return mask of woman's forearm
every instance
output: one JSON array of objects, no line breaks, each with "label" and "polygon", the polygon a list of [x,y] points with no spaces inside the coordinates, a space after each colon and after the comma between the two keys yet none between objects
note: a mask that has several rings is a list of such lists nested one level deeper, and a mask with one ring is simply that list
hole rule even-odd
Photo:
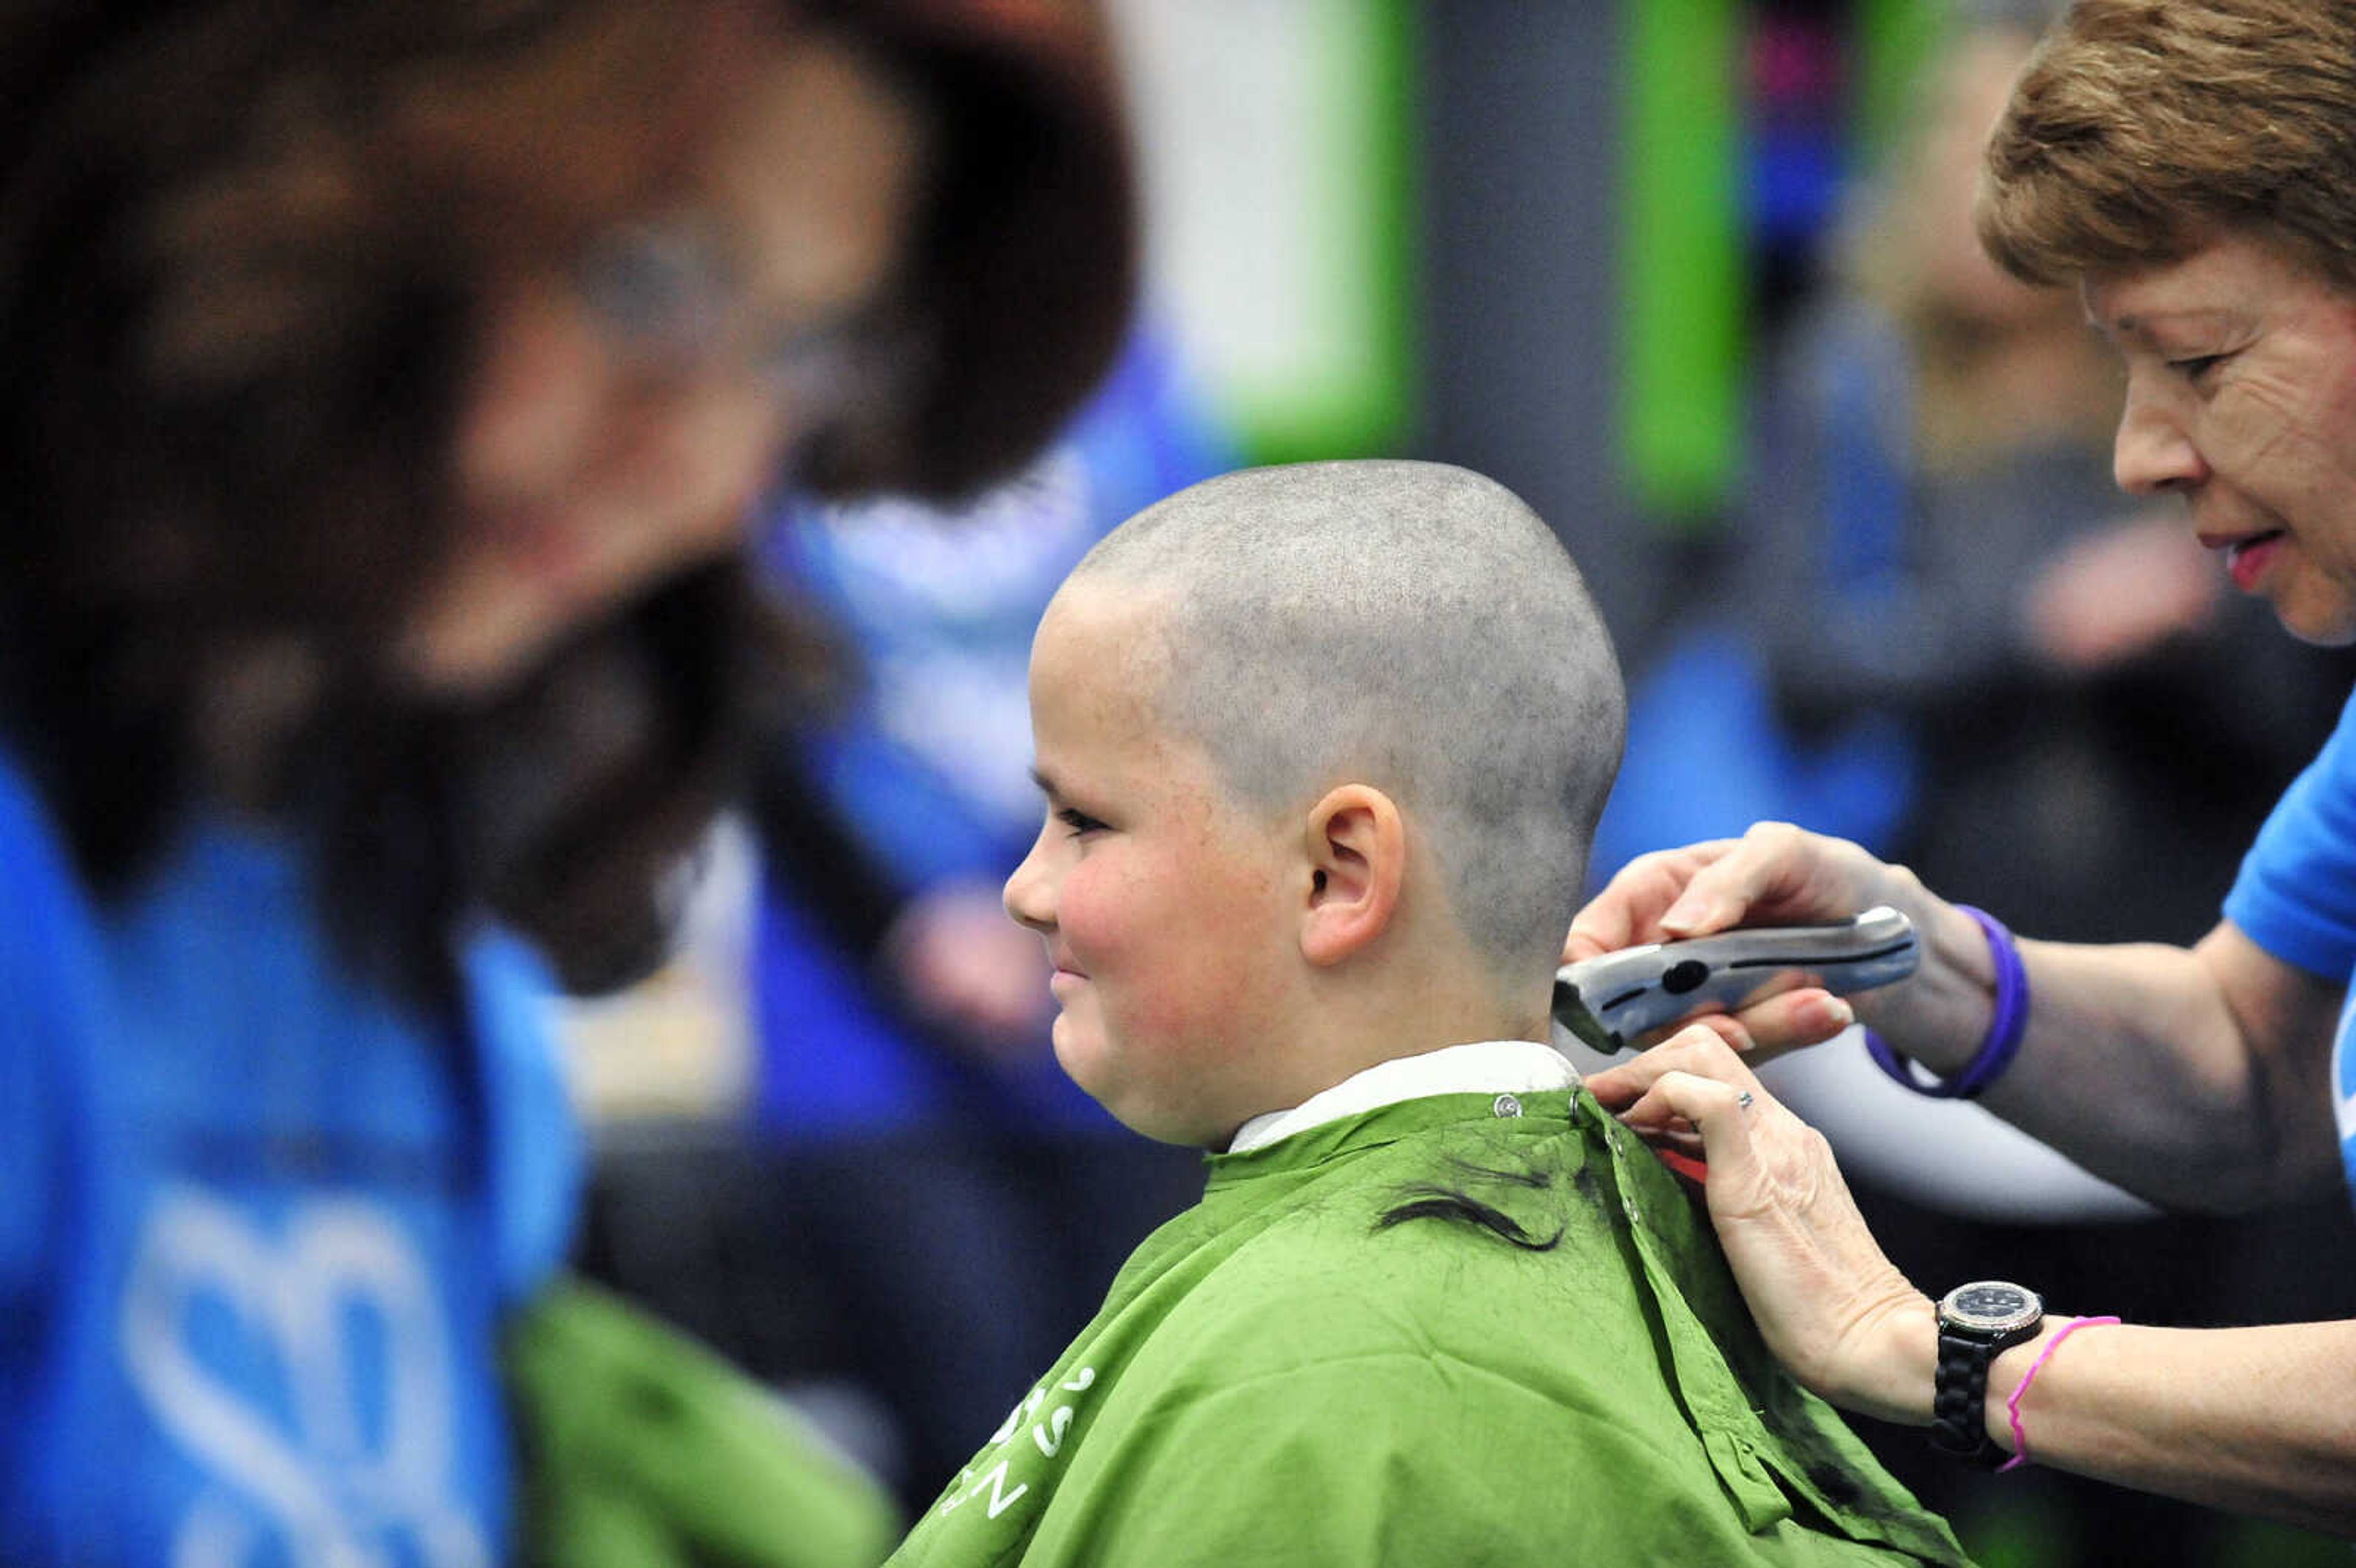
[{"label": "woman's forearm", "polygon": [[[2071,1335],[2038,1371],[2018,1408],[2031,1462],[2190,1501],[2257,1514],[2342,1535],[2356,1536],[2356,1321],[2217,1329],[2163,1328],[2137,1325],[2088,1326]],[[2006,1402],[2069,1320],[2052,1317],[2036,1339],[2000,1353],[1991,1367],[1986,1416],[1988,1431],[2002,1448],[2014,1448]]]},{"label": "woman's forearm", "polygon": [[[2021,942],[2030,1001],[2028,1029],[2013,1065],[1985,1096],[1988,1108],[2100,1175],[2164,1206],[2207,1210],[2244,1209],[2326,1180],[2338,1167],[2327,1066],[2340,990],[2270,957],[2230,926],[2222,926],[2193,950],[2154,944],[2092,945]],[[1929,900],[1916,915],[1926,937],[1922,976],[1885,997],[1860,997],[1859,1011],[1899,1049],[1940,1073],[1958,1073],[1984,1038],[1992,1011],[1994,968],[1983,933],[1953,907]]]}]

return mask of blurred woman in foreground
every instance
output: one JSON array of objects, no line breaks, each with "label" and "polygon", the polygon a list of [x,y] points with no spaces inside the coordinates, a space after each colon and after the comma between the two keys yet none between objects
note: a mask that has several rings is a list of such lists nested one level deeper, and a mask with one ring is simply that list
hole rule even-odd
[{"label": "blurred woman in foreground", "polygon": [[16,1563],[494,1561],[510,1551],[510,1438],[494,1369],[495,1335],[562,1255],[578,1160],[532,997],[542,963],[574,988],[619,984],[659,953],[680,862],[723,794],[758,645],[738,560],[749,504],[785,470],[829,491],[954,491],[1011,465],[1054,429],[1110,357],[1127,313],[1128,179],[1095,46],[1049,5],[716,0],[327,6],[193,0],[179,5],[16,6],[0,34],[0,526],[10,563],[0,588],[0,1557]]}]

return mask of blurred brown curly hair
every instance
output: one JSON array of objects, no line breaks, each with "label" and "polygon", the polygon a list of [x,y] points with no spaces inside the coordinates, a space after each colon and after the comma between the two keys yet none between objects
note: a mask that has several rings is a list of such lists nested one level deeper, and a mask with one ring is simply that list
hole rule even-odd
[{"label": "blurred brown curly hair", "polygon": [[[672,872],[730,784],[759,636],[740,562],[689,573],[578,636],[515,689],[477,705],[426,702],[385,680],[380,655],[449,542],[448,456],[487,245],[560,251],[649,197],[713,112],[695,67],[701,0],[455,0],[80,4],[44,0],[0,10],[0,731],[39,788],[86,880],[103,895],[133,890],[208,791],[207,733],[230,669],[292,647],[315,694],[266,772],[267,804],[312,843],[327,917],[353,959],[422,1000],[452,998],[454,933],[485,905],[540,940],[575,987],[603,988],[640,973],[660,950]],[[832,28],[930,99],[939,152],[894,304],[900,393],[817,435],[805,477],[823,488],[952,494],[997,475],[1042,443],[1109,363],[1127,319],[1135,277],[1130,166],[1100,41],[1051,0],[743,0],[758,20]]]}]

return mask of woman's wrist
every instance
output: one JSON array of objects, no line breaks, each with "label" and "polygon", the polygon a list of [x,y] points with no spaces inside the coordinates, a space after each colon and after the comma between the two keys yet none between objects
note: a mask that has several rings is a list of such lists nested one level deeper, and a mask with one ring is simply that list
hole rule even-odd
[{"label": "woman's wrist", "polygon": [[1937,1319],[1934,1301],[1910,1287],[1907,1298],[1880,1317],[1869,1339],[1860,1344],[1854,1365],[1839,1369],[1841,1375],[1826,1380],[1826,1398],[1845,1410],[1901,1424],[1928,1425],[1933,1419],[1933,1402],[1937,1360]]},{"label": "woman's wrist", "polygon": [[2029,1374],[2074,1320],[2071,1317],[2048,1316],[2032,1337],[2003,1350],[1990,1361],[1983,1413],[1988,1435],[2009,1455],[2018,1453],[2008,1403]]},{"label": "woman's wrist", "polygon": [[[1890,1008],[1871,1008],[1872,997],[1866,997],[1869,1026],[1889,1043],[1876,1056],[1890,1051],[1950,1084],[1981,1062],[1998,1026],[2012,1026],[2015,1040],[2025,1019],[2002,1017],[2008,989],[2000,975],[1999,944],[2011,958],[2016,971],[2013,1001],[2025,1008],[2025,987],[2012,937],[1992,920],[1956,903],[1927,899],[1928,907],[1915,916],[1923,957],[1912,980],[1891,990]],[[1883,1061],[1884,1071],[1898,1076],[1905,1064]]]},{"label": "woman's wrist", "polygon": [[2028,1424],[2030,1418],[2024,1413],[2024,1405],[2033,1385],[2041,1386],[2049,1367],[2065,1340],[2080,1330],[2117,1325],[2121,1320],[2115,1315],[2046,1318],[2034,1337],[2005,1350],[1992,1361],[1984,1414],[1991,1438],[2013,1457],[1999,1468],[2008,1470],[2030,1462]]}]

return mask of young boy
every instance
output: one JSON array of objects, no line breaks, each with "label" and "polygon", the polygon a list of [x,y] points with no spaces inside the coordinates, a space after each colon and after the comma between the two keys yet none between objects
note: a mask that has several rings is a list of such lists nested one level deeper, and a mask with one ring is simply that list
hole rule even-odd
[{"label": "young boy", "polygon": [[1878,1467],[1836,1415],[1773,1369],[1698,1218],[1653,1156],[1601,1112],[1547,1044],[1551,978],[1622,743],[1622,688],[1607,634],[1561,544],[1516,497],[1477,475],[1433,464],[1378,461],[1247,471],[1202,484],[1132,518],[1081,561],[1047,610],[1033,645],[1030,694],[1045,826],[1005,890],[1009,912],[1042,936],[1055,965],[1056,1055],[1076,1080],[1137,1131],[1211,1149],[1207,1196],[1142,1243],[1092,1323],[919,1522],[895,1564],[1372,1564],[1962,1562],[1953,1536]]}]

